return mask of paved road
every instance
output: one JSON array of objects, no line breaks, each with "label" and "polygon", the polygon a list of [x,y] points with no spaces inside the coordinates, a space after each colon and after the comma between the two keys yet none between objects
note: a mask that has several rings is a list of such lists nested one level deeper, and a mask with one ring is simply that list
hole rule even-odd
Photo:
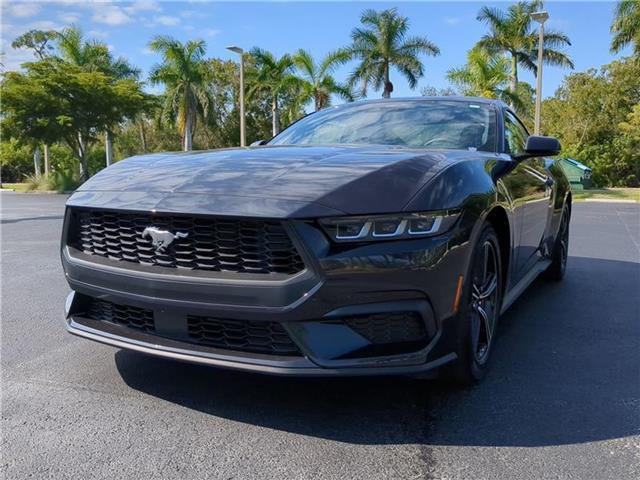
[{"label": "paved road", "polygon": [[537,281],[503,318],[493,368],[485,383],[471,390],[457,391],[434,382],[418,382],[405,379],[307,380],[285,379],[234,373],[145,357],[68,336],[62,329],[62,307],[67,290],[59,264],[58,249],[64,197],[2,193],[2,315],[1,326],[2,404],[2,455],[0,473],[8,479],[26,478],[299,479],[419,479],[640,479],[640,209],[638,205],[584,204],[575,205],[568,276],[560,285]]}]

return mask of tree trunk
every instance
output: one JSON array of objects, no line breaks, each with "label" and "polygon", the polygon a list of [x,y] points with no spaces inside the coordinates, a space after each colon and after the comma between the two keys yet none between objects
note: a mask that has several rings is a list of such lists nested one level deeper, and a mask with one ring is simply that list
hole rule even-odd
[{"label": "tree trunk", "polygon": [[50,172],[50,158],[49,145],[45,143],[44,146],[44,173],[48,175]]},{"label": "tree trunk", "polygon": [[78,132],[78,157],[80,161],[80,175],[83,182],[89,179],[87,158],[86,155],[86,145],[81,132]]},{"label": "tree trunk", "polygon": [[192,117],[191,112],[187,112],[185,123],[184,136],[183,151],[192,151]]},{"label": "tree trunk", "polygon": [[141,120],[139,126],[142,149],[143,153],[147,153],[148,150],[147,145],[146,134],[144,126],[144,120]]},{"label": "tree trunk", "polygon": [[107,130],[105,133],[105,147],[106,167],[110,166],[113,162],[112,142],[110,133]]},{"label": "tree trunk", "polygon": [[36,176],[40,176],[41,175],[40,164],[40,151],[39,147],[36,146],[33,156],[34,164],[34,172]]},{"label": "tree trunk", "polygon": [[386,64],[384,70],[384,81],[383,98],[390,98],[392,89],[392,84],[391,86],[390,77],[389,66],[390,65]]},{"label": "tree trunk", "polygon": [[[518,74],[517,70],[518,66],[517,61],[517,57],[512,52],[511,59],[511,69],[510,86],[510,90],[513,95],[517,94],[518,80]],[[510,105],[513,109],[514,106],[512,101]]]},{"label": "tree trunk", "polygon": [[272,100],[272,133],[274,137],[279,133],[279,113],[277,101],[277,97],[275,95]]}]

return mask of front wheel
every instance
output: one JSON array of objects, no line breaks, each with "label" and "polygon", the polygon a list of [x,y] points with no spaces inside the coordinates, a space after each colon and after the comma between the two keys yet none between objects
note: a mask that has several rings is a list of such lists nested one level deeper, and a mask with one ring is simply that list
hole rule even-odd
[{"label": "front wheel", "polygon": [[457,320],[458,324],[458,343],[457,352],[458,360],[452,367],[451,375],[456,382],[467,385],[480,381],[486,373],[495,336],[502,298],[502,276],[500,248],[497,236],[492,226],[487,223],[483,227],[472,253],[472,262],[469,273],[466,279]]},{"label": "front wheel", "polygon": [[558,234],[554,243],[554,247],[551,256],[551,263],[544,273],[545,278],[557,281],[562,280],[565,274],[568,255],[569,239],[569,232],[570,210],[568,206],[564,206]]}]

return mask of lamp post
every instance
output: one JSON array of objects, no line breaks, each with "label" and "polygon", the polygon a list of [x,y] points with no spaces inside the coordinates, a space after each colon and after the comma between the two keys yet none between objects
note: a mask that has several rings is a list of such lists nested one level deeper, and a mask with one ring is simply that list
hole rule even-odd
[{"label": "lamp post", "polygon": [[539,30],[538,47],[537,74],[536,99],[535,108],[535,119],[534,134],[539,136],[540,132],[541,104],[542,88],[543,53],[544,33],[544,23],[549,17],[548,12],[544,11],[536,12],[531,14],[532,19],[540,24]]},{"label": "lamp post", "polygon": [[240,146],[245,148],[246,144],[245,117],[244,92],[244,50],[241,48],[233,45],[225,48],[231,51],[238,54],[240,57],[239,65],[240,63],[240,81],[239,92],[240,114]]}]

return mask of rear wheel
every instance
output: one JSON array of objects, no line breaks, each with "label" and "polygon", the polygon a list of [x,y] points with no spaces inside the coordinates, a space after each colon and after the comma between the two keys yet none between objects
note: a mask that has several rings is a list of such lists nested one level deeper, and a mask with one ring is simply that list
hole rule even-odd
[{"label": "rear wheel", "polygon": [[551,257],[552,262],[544,273],[545,278],[558,281],[562,279],[565,274],[568,255],[569,237],[569,229],[570,211],[568,206],[565,206],[562,214],[558,235],[554,244],[554,248]]},{"label": "rear wheel", "polygon": [[473,251],[472,263],[463,293],[458,318],[458,346],[457,350],[458,360],[452,367],[451,375],[456,382],[468,385],[477,382],[483,378],[487,370],[493,344],[501,305],[502,277],[500,249],[498,239],[494,229],[490,224],[485,224]]}]

